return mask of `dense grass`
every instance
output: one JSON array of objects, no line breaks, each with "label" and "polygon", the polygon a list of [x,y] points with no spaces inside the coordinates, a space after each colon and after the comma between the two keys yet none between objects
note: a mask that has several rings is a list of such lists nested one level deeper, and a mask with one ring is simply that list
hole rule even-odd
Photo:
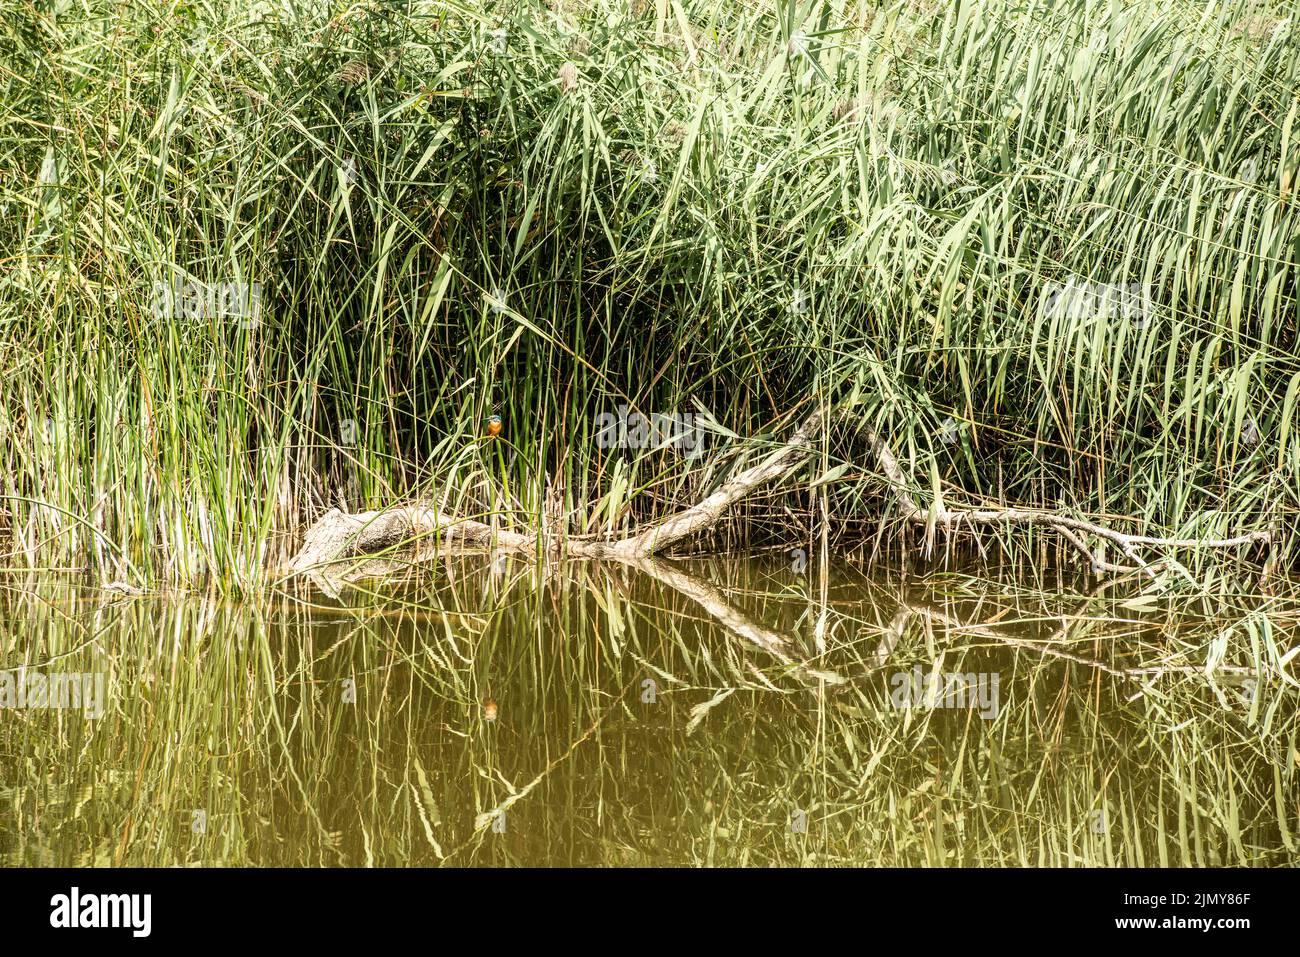
[{"label": "dense grass", "polygon": [[[1050,506],[1187,534],[1282,522],[1288,558],[1297,499],[1297,188],[1300,27],[1282,2],[1032,2],[832,4],[485,4],[161,3],[10,3],[0,31],[0,526],[9,565],[89,567],[96,579],[251,586],[266,581],[301,523],[332,503],[379,505],[418,492],[520,523],[544,510],[548,475],[574,531],[619,527],[689,500],[799,408],[853,394],[916,472],[920,494]],[[833,536],[871,535],[888,508],[863,448],[837,435],[788,500],[805,537],[824,520]],[[647,411],[703,411],[716,431],[703,458],[597,449],[594,417],[623,403]],[[179,277],[262,284],[260,323],[154,317],[150,284]],[[1041,307],[1053,284],[1072,281],[1147,287],[1152,317],[1061,315]],[[714,546],[792,532],[779,499],[746,507]],[[485,442],[481,423],[494,412],[506,420],[503,441]]]}]

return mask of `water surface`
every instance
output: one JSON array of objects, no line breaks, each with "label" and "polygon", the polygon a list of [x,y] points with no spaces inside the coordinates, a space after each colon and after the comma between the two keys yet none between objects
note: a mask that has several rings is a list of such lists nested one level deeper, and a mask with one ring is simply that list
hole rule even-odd
[{"label": "water surface", "polygon": [[992,569],[911,577],[839,564],[801,569],[779,554],[770,558],[655,563],[640,569],[583,562],[546,567],[466,555],[416,570],[403,581],[348,585],[333,596],[308,588],[248,604],[194,594],[128,597],[33,578],[7,578],[0,589],[1,667],[29,676],[104,676],[106,692],[94,707],[0,709],[0,862],[9,865],[1056,865],[1293,864],[1300,826],[1295,668],[1295,603],[1253,597],[1202,604],[1139,596],[1136,585],[1101,589]]}]

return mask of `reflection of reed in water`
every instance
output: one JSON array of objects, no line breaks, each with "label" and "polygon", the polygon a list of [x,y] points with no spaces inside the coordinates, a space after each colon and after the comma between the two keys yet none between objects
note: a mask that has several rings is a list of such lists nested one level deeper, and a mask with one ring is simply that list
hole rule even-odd
[{"label": "reflection of reed in water", "polygon": [[817,670],[793,658],[791,644],[783,635],[755,621],[730,603],[720,589],[665,560],[652,558],[634,563],[633,567],[670,587],[694,601],[729,632],[768,653],[782,663],[791,667],[792,673],[803,679],[835,685],[842,684],[844,679],[833,672]]}]

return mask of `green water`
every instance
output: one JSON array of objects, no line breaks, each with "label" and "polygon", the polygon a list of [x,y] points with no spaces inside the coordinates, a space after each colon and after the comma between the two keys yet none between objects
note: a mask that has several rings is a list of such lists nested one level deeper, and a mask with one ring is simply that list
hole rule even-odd
[{"label": "green water", "polygon": [[[466,555],[418,570],[405,581],[344,587],[335,597],[306,588],[249,605],[192,595],[126,598],[36,579],[5,579],[0,590],[1,666],[26,676],[104,676],[103,698],[63,708],[9,705],[0,711],[0,861],[7,865],[844,865],[1281,865],[1295,862],[1300,834],[1295,666],[1295,603],[1257,597],[1202,604],[1138,596],[1135,585],[1102,589],[991,570],[910,577],[840,564],[802,569],[780,554],[768,558],[665,563],[638,569],[579,562],[545,568]],[[899,698],[916,673],[970,676],[970,696]]]}]

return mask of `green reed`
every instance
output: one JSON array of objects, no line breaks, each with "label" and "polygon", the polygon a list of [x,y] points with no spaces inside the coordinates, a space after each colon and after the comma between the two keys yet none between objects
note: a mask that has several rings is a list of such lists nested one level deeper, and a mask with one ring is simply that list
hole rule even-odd
[{"label": "green reed", "polygon": [[[806,409],[850,396],[890,438],[925,496],[1038,505],[1190,535],[1278,523],[1289,559],[1297,501],[1296,190],[1299,28],[1282,2],[992,0],[976,3],[684,3],[662,17],[647,3],[174,3],[53,0],[14,6],[0,28],[0,547],[13,567],[89,569],[95,580],[244,589],[264,586],[306,522],[331,505],[360,508],[427,494],[466,514],[495,513],[502,525],[535,524],[551,491],[571,531],[618,530],[693,500]],[[849,544],[874,534],[890,508],[866,449],[843,427],[800,481],[741,510],[702,547],[719,549],[790,536],[790,518]],[[711,431],[704,454],[598,447],[595,417],[623,405],[644,412],[696,412]],[[155,282],[260,283],[259,318],[154,309]],[[1043,307],[1052,289],[1069,282],[1143,291],[1144,314],[1094,301],[1085,315]],[[1211,589],[1221,573],[1192,555],[1187,575]],[[1032,555],[1038,540],[1015,533],[999,543]],[[506,421],[495,446],[482,437],[492,413]]]}]

